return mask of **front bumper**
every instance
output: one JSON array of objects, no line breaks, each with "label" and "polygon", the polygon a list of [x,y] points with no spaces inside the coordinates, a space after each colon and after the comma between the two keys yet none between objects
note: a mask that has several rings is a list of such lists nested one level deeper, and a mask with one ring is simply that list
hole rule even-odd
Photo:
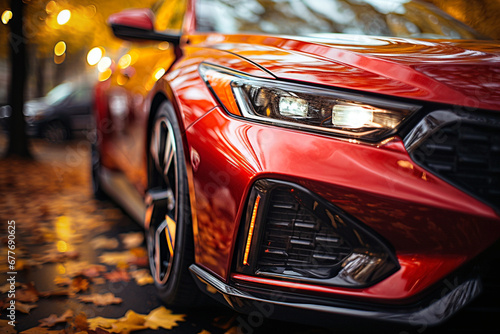
[{"label": "front bumper", "polygon": [[311,319],[307,315],[308,311],[314,313],[314,321],[317,322],[319,316],[323,315],[333,322],[339,320],[334,315],[341,316],[345,321],[346,317],[361,317],[369,320],[394,322],[412,326],[429,326],[441,323],[456,313],[481,293],[482,289],[481,281],[478,277],[466,279],[451,289],[437,289],[436,293],[422,301],[416,304],[406,305],[381,305],[350,302],[339,299],[330,299],[315,297],[309,297],[290,292],[278,290],[270,290],[237,283],[229,285],[218,279],[197,265],[191,265],[189,269],[200,289],[219,301],[237,311],[249,314],[256,312],[262,317],[296,321],[302,319]]}]

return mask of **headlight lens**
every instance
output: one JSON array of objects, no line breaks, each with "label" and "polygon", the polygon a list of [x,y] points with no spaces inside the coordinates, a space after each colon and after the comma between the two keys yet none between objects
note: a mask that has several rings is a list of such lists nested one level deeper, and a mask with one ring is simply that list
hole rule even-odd
[{"label": "headlight lens", "polygon": [[308,130],[329,133],[344,137],[360,139],[370,141],[378,141],[395,133],[399,125],[413,113],[418,110],[420,106],[408,103],[390,101],[356,94],[330,90],[274,80],[257,78],[216,66],[207,64],[200,64],[200,74],[222,105],[230,114],[287,127],[297,127]]}]

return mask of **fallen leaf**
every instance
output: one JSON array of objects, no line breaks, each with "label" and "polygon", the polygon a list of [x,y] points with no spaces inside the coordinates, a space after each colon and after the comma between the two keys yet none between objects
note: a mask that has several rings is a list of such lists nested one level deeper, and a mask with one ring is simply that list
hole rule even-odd
[{"label": "fallen leaf", "polygon": [[56,276],[54,279],[54,283],[59,286],[69,286],[71,284],[72,280],[68,277],[60,276]]},{"label": "fallen leaf", "polygon": [[98,328],[111,329],[113,324],[117,322],[118,320],[119,319],[114,319],[99,317],[95,317],[97,318],[92,318],[87,320],[88,326],[89,329],[94,331]]},{"label": "fallen leaf", "polygon": [[39,305],[34,304],[30,305],[31,304],[25,304],[20,302],[16,302],[16,310],[26,314],[29,314],[31,309],[35,308]]},{"label": "fallen leaf", "polygon": [[116,270],[109,273],[104,274],[104,276],[107,280],[111,282],[115,282],[126,281],[126,282],[130,281],[130,276],[127,271],[123,270]]},{"label": "fallen leaf", "polygon": [[167,309],[162,305],[154,310],[149,313],[145,318],[146,322],[145,321],[146,326],[150,328],[155,330],[161,327],[165,329],[171,329],[174,327],[178,326],[177,321],[185,321],[185,315],[172,314],[172,311]]},{"label": "fallen leaf", "polygon": [[0,332],[4,334],[16,334],[17,332],[14,326],[10,325],[9,322],[11,320],[0,320]]},{"label": "fallen leaf", "polygon": [[240,334],[241,332],[241,328],[240,330],[239,326],[234,326],[230,328],[229,327],[229,331],[228,329],[224,334]]},{"label": "fallen leaf", "polygon": [[102,306],[113,304],[118,304],[122,302],[122,298],[116,297],[111,293],[107,293],[105,294],[94,294],[83,296],[79,296],[79,300],[86,303],[94,303],[95,305]]},{"label": "fallen leaf", "polygon": [[83,313],[79,313],[73,320],[71,324],[75,329],[79,331],[84,331],[86,334],[86,332],[89,328],[87,321],[87,316]]},{"label": "fallen leaf", "polygon": [[121,234],[119,235],[123,244],[125,248],[129,249],[138,247],[143,243],[144,239],[144,233],[142,232],[130,232],[132,233],[127,233]]},{"label": "fallen leaf", "polygon": [[74,262],[66,263],[66,276],[70,277],[83,276],[90,278],[98,277],[107,270],[106,266],[95,264],[90,264],[85,261],[80,262]]},{"label": "fallen leaf", "polygon": [[145,269],[141,269],[139,270],[131,271],[130,274],[134,279],[139,286],[143,286],[148,284],[152,284],[154,283],[154,279],[153,278],[150,274],[149,270]]},{"label": "fallen leaf", "polygon": [[99,328],[104,329],[111,333],[128,333],[132,331],[147,329],[148,328],[145,324],[145,315],[139,314],[131,310],[126,312],[125,316],[119,319],[111,319],[99,317],[91,319],[88,319],[89,325],[89,329],[97,331]]},{"label": "fallen leaf", "polygon": [[[9,283],[3,284],[5,285],[0,286],[0,293],[3,294],[8,292],[9,290],[10,292],[11,284]],[[19,282],[16,282],[15,285],[15,287],[19,287],[23,285]]]},{"label": "fallen leaf", "polygon": [[99,261],[102,263],[110,265],[117,265],[121,263],[129,263],[127,262],[132,261],[136,258],[135,257],[130,251],[127,251],[123,252],[106,252],[99,256]]},{"label": "fallen leaf", "polygon": [[56,314],[51,314],[49,317],[39,320],[40,324],[39,326],[44,327],[52,327],[58,323],[66,322],[74,315],[72,310],[67,310],[64,314],[58,317]]},{"label": "fallen leaf", "polygon": [[132,259],[134,260],[129,261],[129,264],[138,266],[139,267],[148,267],[149,265],[149,260],[147,256],[142,256],[144,257],[139,257]]},{"label": "fallen leaf", "polygon": [[82,270],[81,275],[91,278],[97,277],[101,275],[102,273],[106,272],[107,268],[105,266],[101,265],[94,264],[87,267]]},{"label": "fallen leaf", "polygon": [[89,282],[87,279],[80,277],[75,277],[72,281],[71,286],[71,290],[77,293],[80,292],[84,292],[88,290],[89,286]]},{"label": "fallen leaf", "polygon": [[210,334],[212,333],[206,330],[203,330],[198,333],[199,334]]},{"label": "fallen leaf", "polygon": [[92,279],[92,282],[97,285],[102,285],[106,283],[106,280],[103,278],[101,277],[97,277]]},{"label": "fallen leaf", "polygon": [[35,287],[33,283],[29,283],[25,285],[24,284],[22,288],[21,289],[16,291],[15,296],[16,294],[15,300],[20,302],[33,303],[39,300],[39,294]]},{"label": "fallen leaf", "polygon": [[143,257],[147,256],[147,250],[143,247],[138,247],[130,249],[130,252],[137,258]]},{"label": "fallen leaf", "polygon": [[148,328],[145,324],[145,316],[137,313],[131,310],[126,312],[125,316],[118,321],[112,325],[112,332],[119,333],[128,333],[132,331],[140,330]]},{"label": "fallen leaf", "polygon": [[104,236],[100,236],[91,240],[90,244],[93,249],[116,249],[119,245],[119,241],[115,238],[108,238]]}]

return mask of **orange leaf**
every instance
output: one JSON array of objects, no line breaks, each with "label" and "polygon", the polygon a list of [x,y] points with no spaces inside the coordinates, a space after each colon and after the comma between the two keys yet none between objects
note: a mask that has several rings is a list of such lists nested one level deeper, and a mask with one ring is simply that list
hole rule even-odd
[{"label": "orange leaf", "polygon": [[52,314],[46,318],[39,320],[41,328],[42,327],[53,327],[55,324],[59,323],[66,322],[69,321],[67,320],[73,317],[73,311],[71,310],[67,310],[64,314],[59,317],[56,316],[58,315]]},{"label": "orange leaf", "polygon": [[122,302],[122,299],[114,296],[112,293],[108,293],[104,294],[94,294],[83,296],[79,296],[79,300],[83,302],[90,303],[94,303],[95,305],[102,306],[113,304],[118,304]]}]

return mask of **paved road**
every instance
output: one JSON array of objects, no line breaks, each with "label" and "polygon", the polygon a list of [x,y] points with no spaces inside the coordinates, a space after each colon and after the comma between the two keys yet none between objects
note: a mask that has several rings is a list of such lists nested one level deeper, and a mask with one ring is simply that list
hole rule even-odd
[{"label": "paved road", "polygon": [[[16,281],[25,285],[16,287],[17,298],[29,300],[26,304],[37,306],[27,314],[16,312],[16,330],[23,331],[39,325],[40,320],[53,314],[60,316],[69,309],[75,315],[49,329],[77,328],[75,316],[81,313],[87,319],[100,317],[117,319],[124,316],[129,309],[139,314],[147,314],[162,305],[155,295],[155,288],[152,284],[139,285],[131,275],[141,272],[143,280],[148,281],[143,269],[148,268],[145,259],[145,244],[140,238],[142,229],[110,202],[101,202],[93,199],[90,188],[89,157],[88,144],[83,140],[77,140],[67,145],[48,144],[41,141],[34,141],[33,150],[36,161],[0,160],[0,209],[2,249],[0,263],[0,287],[7,283],[9,269],[6,265],[8,236],[6,223],[15,220],[15,241]],[[222,307],[209,307],[187,311],[170,307],[171,314],[184,316],[176,317],[171,329],[143,330],[136,333],[297,333],[349,333],[346,329],[340,331],[276,321],[267,320],[253,328],[239,326],[245,317]],[[472,322],[459,319],[449,325],[431,330],[426,328],[412,328],[406,333],[440,333],[452,330],[456,332],[473,332],[475,326]],[[117,305],[100,306],[80,301],[81,296],[110,293],[123,300]],[[376,328],[379,333],[401,333],[384,326]],[[8,306],[7,292],[0,295],[0,302]],[[7,320],[8,310],[4,309],[0,314],[0,319]],[[5,323],[0,323],[0,334],[10,328]],[[0,146],[5,143],[0,137]]]}]

